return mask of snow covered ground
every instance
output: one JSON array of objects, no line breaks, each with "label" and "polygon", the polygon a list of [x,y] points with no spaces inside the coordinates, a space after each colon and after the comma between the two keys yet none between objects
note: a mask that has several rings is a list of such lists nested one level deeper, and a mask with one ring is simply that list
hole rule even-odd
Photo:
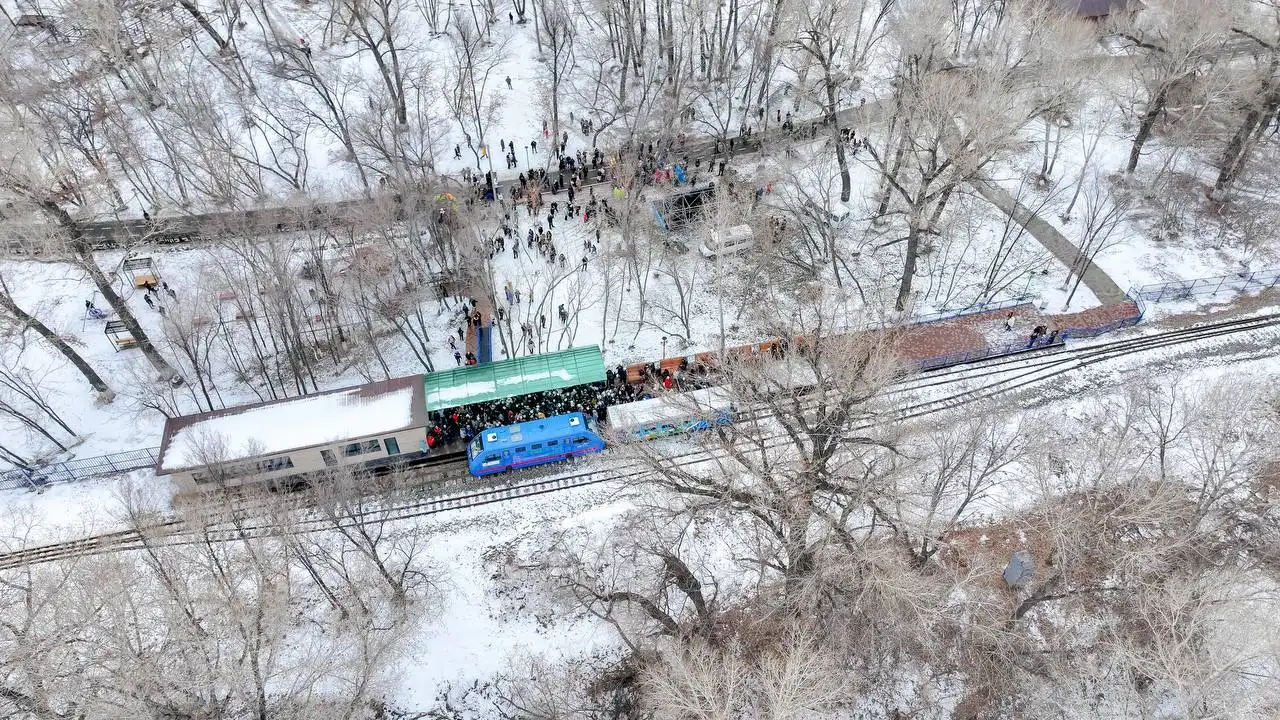
[{"label": "snow covered ground", "polygon": [[[1027,133],[1027,151],[1018,162],[1001,165],[990,177],[1078,245],[1086,234],[1091,199],[1106,213],[1110,196],[1134,195],[1095,262],[1123,288],[1173,281],[1212,277],[1280,267],[1280,258],[1263,238],[1273,234],[1270,228],[1257,222],[1271,217],[1274,210],[1264,210],[1254,223],[1244,222],[1238,208],[1221,215],[1203,195],[1215,171],[1205,159],[1156,135],[1148,144],[1127,189],[1122,183],[1133,137],[1132,120],[1115,107],[1115,97],[1104,94],[1085,104],[1070,126],[1062,129],[1062,141],[1054,163],[1051,186],[1039,187],[1032,181],[1043,165],[1043,125],[1035,124]],[[1070,218],[1063,220],[1070,205]]]}]

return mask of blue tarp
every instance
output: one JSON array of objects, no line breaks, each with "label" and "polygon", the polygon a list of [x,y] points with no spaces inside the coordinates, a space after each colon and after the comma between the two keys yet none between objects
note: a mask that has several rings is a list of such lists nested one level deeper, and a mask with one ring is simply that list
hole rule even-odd
[{"label": "blue tarp", "polygon": [[477,359],[478,363],[483,364],[492,362],[492,325],[487,325],[479,328],[477,335]]}]

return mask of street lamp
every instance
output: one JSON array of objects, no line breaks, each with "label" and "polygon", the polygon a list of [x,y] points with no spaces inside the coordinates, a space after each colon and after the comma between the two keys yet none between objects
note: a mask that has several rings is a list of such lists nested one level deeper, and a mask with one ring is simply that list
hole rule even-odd
[{"label": "street lamp", "polygon": [[666,347],[668,339],[667,336],[662,336],[661,340],[662,350],[662,358],[665,359],[666,357]]},{"label": "street lamp", "polygon": [[526,153],[526,165],[531,168],[530,153],[530,147],[527,143],[525,147]]}]

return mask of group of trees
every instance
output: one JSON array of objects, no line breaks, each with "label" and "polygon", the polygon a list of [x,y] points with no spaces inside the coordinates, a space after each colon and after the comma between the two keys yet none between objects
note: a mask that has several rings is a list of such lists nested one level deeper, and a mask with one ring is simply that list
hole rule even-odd
[{"label": "group of trees", "polygon": [[[489,690],[501,713],[526,717],[798,717],[852,707],[881,716],[1083,714],[1091,704],[1209,717],[1228,704],[1259,716],[1275,711],[1273,633],[1229,630],[1262,626],[1274,601],[1274,531],[1266,509],[1274,481],[1275,398],[1223,382],[1191,395],[1164,386],[1136,391],[1073,420],[1044,415],[1020,422],[1001,405],[912,418],[896,406],[894,335],[840,336],[854,291],[868,313],[917,304],[985,301],[1046,264],[1011,220],[989,251],[971,251],[972,236],[990,224],[969,187],[1038,153],[1015,200],[1038,211],[1054,206],[1081,250],[1074,277],[1115,237],[1137,201],[1151,198],[1192,158],[1211,201],[1224,204],[1269,169],[1280,102],[1280,6],[1274,1],[1150,0],[1141,11],[1084,24],[1065,2],[926,0],[539,0],[447,6],[437,0],[309,3],[288,17],[270,4],[64,1],[36,28],[0,30],[0,190],[5,221],[22,220],[20,243],[57,256],[86,277],[135,338],[154,375],[106,379],[0,275],[0,329],[15,368],[29,332],[67,359],[105,399],[118,390],[167,415],[224,406],[219,387],[230,376],[265,400],[319,390],[332,370],[358,367],[370,380],[402,372],[384,351],[390,336],[430,371],[436,311],[460,294],[504,306],[489,244],[506,207],[466,203],[468,188],[435,167],[457,144],[481,175],[506,143],[554,146],[567,127],[578,144],[610,150],[609,169],[623,187],[590,286],[570,261],[525,284],[527,303],[497,326],[498,343],[512,356],[594,336],[597,328],[540,329],[561,296],[601,293],[603,346],[627,324],[693,343],[695,312],[714,296],[721,343],[738,326],[772,337],[809,336],[781,377],[749,363],[728,367],[725,385],[751,417],[710,434],[691,456],[635,449],[643,506],[609,535],[566,532],[499,571],[539,588],[550,605],[599,618],[616,631],[622,657],[503,675]],[[332,534],[254,532],[151,545],[143,552],[5,572],[0,594],[7,612],[0,696],[27,717],[341,715],[377,713],[377,686],[423,594],[417,535],[368,534],[341,518],[370,515],[345,497],[323,506]],[[264,240],[271,227],[218,227],[201,277],[148,333],[83,232],[86,218],[295,204],[341,195],[368,200],[333,226]],[[778,167],[779,197],[760,213],[750,191],[766,175],[730,172],[705,221],[709,230],[746,222],[773,238],[741,264],[693,265],[653,229],[635,148],[652,143],[673,156],[709,137],[731,158],[730,140],[747,127],[766,137],[762,153]],[[550,136],[499,137],[509,91],[505,76],[516,24],[530,24],[538,55],[534,94]],[[0,372],[0,416],[59,448],[76,435],[34,372]],[[1031,548],[1037,573],[1011,588],[999,577],[1013,547]],[[1117,168],[1094,151],[1117,115],[1130,150]],[[1079,139],[1082,161],[1066,175],[1057,159]],[[0,458],[23,465],[24,451],[0,442]],[[799,132],[777,133],[783,115],[794,115]]]},{"label": "group of trees", "polygon": [[[1103,397],[1069,420],[1056,412],[1018,413],[1000,402],[933,413],[903,413],[901,391],[888,386],[899,371],[892,334],[855,340],[812,337],[767,372],[750,361],[728,369],[724,386],[748,413],[744,421],[706,433],[677,454],[642,443],[618,459],[630,469],[635,506],[608,528],[558,530],[514,545],[491,559],[495,575],[520,588],[525,607],[548,616],[597,618],[619,639],[619,651],[514,666],[472,700],[475,708],[496,706],[503,716],[529,718],[693,718],[861,716],[887,718],[1138,715],[1172,712],[1181,717],[1255,717],[1280,708],[1274,677],[1280,635],[1264,627],[1280,598],[1273,561],[1278,537],[1269,511],[1277,459],[1266,438],[1276,429],[1276,393],[1253,393],[1266,379],[1223,379],[1192,391],[1175,379]],[[1030,551],[1034,576],[1002,575],[1014,551]]]},{"label": "group of trees", "polygon": [[[588,144],[667,143],[678,134],[727,140],[744,128],[775,131],[783,110],[821,128],[814,167],[838,181],[839,202],[852,202],[855,166],[872,171],[876,185],[846,228],[813,246],[814,215],[797,209],[781,262],[796,248],[814,270],[860,286],[886,283],[880,269],[896,256],[894,306],[912,306],[922,257],[966,258],[949,246],[966,240],[966,212],[956,213],[967,183],[1025,150],[1025,141],[1043,125],[1042,183],[1057,185],[1054,168],[1068,127],[1100,93],[1095,81],[1105,69],[1135,125],[1126,172],[1136,173],[1154,135],[1164,132],[1174,140],[1157,177],[1175,160],[1180,142],[1221,143],[1212,195],[1223,200],[1268,143],[1280,97],[1275,90],[1278,9],[1268,0],[1207,6],[1185,0],[1162,0],[1096,24],[1079,21],[1062,3],[1034,0],[1011,3],[951,3],[944,0],[842,0],[734,2],[728,5],[667,1],[598,4],[560,0],[513,5],[512,19],[532,23],[539,59],[534,94],[555,146],[568,113],[594,122]],[[6,27],[0,99],[9,151],[0,167],[0,188],[14,204],[6,215],[36,217],[62,255],[84,271],[164,380],[185,375],[130,314],[78,229],[85,218],[289,203],[335,194],[372,196],[386,189],[430,196],[442,185],[435,163],[459,137],[479,173],[490,169],[496,141],[531,139],[495,137],[494,125],[506,113],[527,111],[507,104],[501,68],[510,58],[512,28],[495,2],[445,10],[437,3],[320,4],[287,17],[270,5],[97,5],[70,0],[43,9],[43,27]],[[80,368],[97,392],[110,389],[65,342],[0,289],[0,308],[40,334]],[[1075,187],[1107,188],[1106,173],[1089,151]],[[926,297],[949,303],[947,267],[932,261]],[[426,223],[409,231],[430,246],[417,254],[455,255]],[[1135,51],[1121,60],[1100,59],[1099,34]],[[834,201],[829,181],[809,178],[813,203],[825,208]],[[859,154],[839,134],[850,124],[872,142]],[[635,274],[636,242],[625,237],[617,247]],[[998,264],[1003,249],[986,258],[954,261],[962,265]],[[987,281],[969,300],[981,300],[1003,283]],[[854,103],[860,91],[873,98],[874,113]],[[866,241],[867,220],[880,228]]]},{"label": "group of trees", "polygon": [[[436,571],[425,559],[425,530],[391,520],[352,478],[337,475],[316,500],[318,508],[304,516],[278,496],[247,499],[262,517],[186,514],[187,525],[179,536],[153,530],[151,523],[168,499],[131,491],[124,520],[141,533],[142,550],[3,571],[0,599],[5,618],[0,655],[0,706],[7,717],[37,720],[66,720],[116,717],[163,718],[387,718],[397,668],[435,595]],[[4,548],[12,549],[30,542],[28,520],[8,514]]]}]

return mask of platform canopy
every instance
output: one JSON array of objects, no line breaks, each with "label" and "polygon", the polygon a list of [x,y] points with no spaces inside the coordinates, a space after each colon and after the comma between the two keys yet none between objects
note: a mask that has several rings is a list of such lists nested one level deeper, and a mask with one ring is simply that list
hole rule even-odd
[{"label": "platform canopy", "polygon": [[427,374],[425,378],[426,407],[428,412],[521,395],[605,381],[605,370],[600,348],[593,346],[460,368]]}]

